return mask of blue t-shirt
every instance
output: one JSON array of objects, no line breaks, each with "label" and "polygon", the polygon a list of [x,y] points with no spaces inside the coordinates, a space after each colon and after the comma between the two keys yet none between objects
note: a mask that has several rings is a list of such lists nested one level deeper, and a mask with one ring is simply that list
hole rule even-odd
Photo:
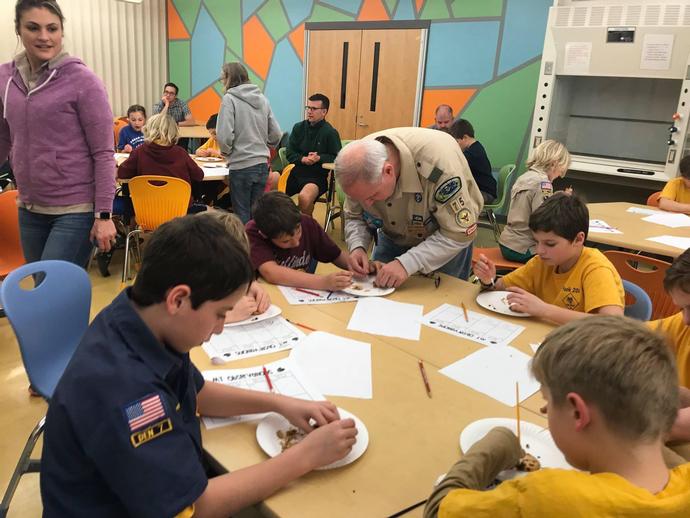
[{"label": "blue t-shirt", "polygon": [[122,150],[128,144],[134,149],[143,144],[144,142],[144,136],[142,132],[134,130],[130,125],[126,125],[128,126],[122,128],[119,134],[119,139],[117,149]]},{"label": "blue t-shirt", "polygon": [[207,487],[207,479],[202,460],[201,434],[196,403],[197,395],[204,383],[203,377],[190,361],[188,354],[179,354],[158,341],[133,307],[128,290],[124,291],[93,320],[58,384],[48,409],[41,466],[41,491],[45,517],[102,518],[129,516],[174,516],[195,502]]}]

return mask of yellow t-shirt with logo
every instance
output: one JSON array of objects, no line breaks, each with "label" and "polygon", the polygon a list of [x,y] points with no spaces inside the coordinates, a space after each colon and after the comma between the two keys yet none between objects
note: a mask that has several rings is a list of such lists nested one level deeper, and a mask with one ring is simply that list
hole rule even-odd
[{"label": "yellow t-shirt with logo", "polygon": [[690,189],[686,187],[682,177],[678,177],[667,182],[662,191],[660,197],[666,198],[679,203],[690,204]]},{"label": "yellow t-shirt with logo", "polygon": [[555,469],[545,469],[531,473],[524,477],[504,482],[492,490],[482,491],[459,489],[450,492],[441,502],[438,518],[451,518],[468,517],[477,518],[538,517],[578,518],[589,517],[629,518],[684,517],[690,516],[690,462],[677,467],[670,471],[669,481],[662,491],[655,494],[634,485],[620,476],[612,473],[589,474],[585,472]]},{"label": "yellow t-shirt with logo", "polygon": [[598,249],[584,247],[577,263],[566,273],[555,273],[555,267],[547,265],[537,255],[523,266],[503,277],[503,282],[506,287],[515,286],[522,288],[550,304],[575,311],[589,313],[601,307],[611,305],[625,307],[624,290],[620,276],[613,265]]},{"label": "yellow t-shirt with logo", "polygon": [[683,318],[682,311],[669,317],[662,319],[648,322],[648,326],[655,331],[659,331],[666,336],[676,358],[680,385],[690,389],[690,327],[683,322]]}]

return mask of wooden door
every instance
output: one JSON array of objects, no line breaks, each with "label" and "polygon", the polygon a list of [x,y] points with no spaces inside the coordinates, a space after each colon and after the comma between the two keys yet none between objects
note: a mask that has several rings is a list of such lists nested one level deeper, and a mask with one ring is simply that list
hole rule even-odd
[{"label": "wooden door", "polygon": [[357,115],[360,63],[360,51],[362,34],[362,30],[321,30],[309,32],[306,97],[318,92],[326,95],[330,101],[330,108],[326,118],[339,132],[342,139],[354,139],[356,133],[355,126]]},{"label": "wooden door", "polygon": [[394,127],[415,125],[418,79],[420,72],[420,47],[422,43],[422,29],[378,29],[362,31],[361,58],[359,81],[359,97],[355,138],[359,139],[373,132]]}]

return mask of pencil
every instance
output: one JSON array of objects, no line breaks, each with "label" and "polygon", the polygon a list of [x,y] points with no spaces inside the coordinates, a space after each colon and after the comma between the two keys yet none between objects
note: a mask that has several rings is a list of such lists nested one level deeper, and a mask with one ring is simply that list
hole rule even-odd
[{"label": "pencil", "polygon": [[516,407],[517,429],[517,435],[518,441],[521,445],[521,436],[520,413],[520,409],[519,402],[520,404],[519,391],[519,384],[516,380],[515,386],[516,400]]},{"label": "pencil", "polygon": [[295,288],[295,290],[303,293],[318,297],[321,297],[322,295],[318,293],[304,289],[300,288]]},{"label": "pencil", "polygon": [[312,331],[317,331],[317,330],[311,327],[306,325],[299,322],[288,320],[288,322],[289,322],[305,329]]},{"label": "pencil", "polygon": [[426,373],[424,365],[421,359],[418,362],[419,367],[424,384],[426,391],[428,397],[431,398],[432,396],[431,390],[428,379]]},{"label": "pencil", "polygon": [[265,366],[262,366],[263,374],[265,378],[270,392],[274,392],[274,389],[268,372]]},{"label": "pencil", "polygon": [[461,306],[463,311],[465,321],[468,323],[469,322],[467,309],[464,303],[465,302],[461,302]]}]

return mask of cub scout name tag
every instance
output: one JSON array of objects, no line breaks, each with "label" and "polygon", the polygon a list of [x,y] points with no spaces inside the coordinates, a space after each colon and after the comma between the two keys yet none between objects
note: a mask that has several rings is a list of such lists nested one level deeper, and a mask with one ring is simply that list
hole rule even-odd
[{"label": "cub scout name tag", "polygon": [[142,444],[172,430],[172,425],[171,421],[167,416],[165,408],[159,394],[153,393],[126,405],[123,410],[130,432],[133,432],[130,437],[133,446],[137,447]]},{"label": "cub scout name tag", "polygon": [[460,190],[462,186],[461,179],[458,177],[454,177],[447,180],[439,186],[436,190],[434,194],[434,198],[437,202],[442,204],[446,202],[456,194]]},{"label": "cub scout name tag", "polygon": [[131,434],[130,439],[132,444],[135,448],[172,430],[172,424],[170,418],[165,418],[165,419],[146,428],[146,429]]}]

